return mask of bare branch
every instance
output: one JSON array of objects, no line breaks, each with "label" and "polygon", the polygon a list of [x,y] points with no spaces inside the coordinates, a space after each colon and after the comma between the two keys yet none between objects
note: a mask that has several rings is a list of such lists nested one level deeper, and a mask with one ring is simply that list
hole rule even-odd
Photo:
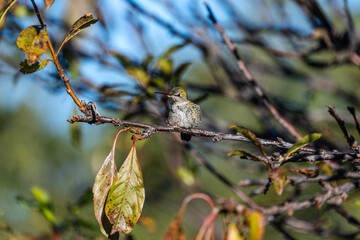
[{"label": "bare branch", "polygon": [[237,61],[238,66],[244,74],[247,81],[254,91],[259,98],[278,122],[293,136],[298,140],[302,138],[295,128],[286,120],[282,117],[275,107],[270,103],[269,99],[264,92],[258,83],[245,64],[240,57],[237,47],[233,43],[227,35],[221,25],[217,21],[211,9],[207,3],[204,3],[207,9],[209,14],[209,18],[216,27]]}]

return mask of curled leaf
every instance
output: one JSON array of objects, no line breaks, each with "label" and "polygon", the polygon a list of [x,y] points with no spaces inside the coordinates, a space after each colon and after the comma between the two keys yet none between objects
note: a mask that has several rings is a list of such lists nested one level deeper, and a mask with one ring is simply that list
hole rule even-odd
[{"label": "curled leaf", "polygon": [[93,192],[94,208],[95,216],[100,226],[101,232],[106,236],[108,236],[105,230],[103,225],[104,213],[104,207],[107,197],[109,191],[113,182],[115,170],[116,169],[115,160],[115,149],[116,143],[118,136],[124,129],[122,129],[117,135],[114,141],[113,146],[110,152],[106,158],[99,171],[96,176],[95,181],[93,187]]},{"label": "curled leaf", "polygon": [[87,13],[89,14],[86,14],[80,18],[73,24],[69,30],[58,51],[59,52],[63,45],[80,32],[85,29],[91,25],[96,23],[99,19],[94,19],[92,13]]},{"label": "curled leaf", "polygon": [[291,155],[292,154],[301,148],[304,147],[309,144],[315,141],[320,138],[322,134],[320,133],[315,133],[304,136],[301,140],[300,140],[297,142],[290,148],[288,150],[284,157],[284,159],[286,159],[290,157]]},{"label": "curled leaf", "polygon": [[285,175],[283,175],[275,174],[271,176],[274,186],[276,192],[279,196],[282,195],[284,189],[286,185],[290,182]]},{"label": "curled leaf", "polygon": [[0,1],[0,25],[5,16],[8,11],[14,3],[16,3],[17,0],[9,0],[5,1]]},{"label": "curled leaf", "polygon": [[42,30],[37,26],[30,26],[23,30],[20,34],[17,40],[17,44],[18,48],[25,52],[25,53],[27,57],[27,65],[31,65],[37,62],[46,51],[47,49],[48,35],[43,32],[39,31]]},{"label": "curled leaf", "polygon": [[105,207],[105,212],[111,224],[113,224],[111,234],[118,232],[122,232],[127,233],[131,232],[138,220],[141,214],[145,198],[145,193],[143,179],[140,165],[136,153],[135,145],[133,145],[128,156],[117,173],[108,195]]}]

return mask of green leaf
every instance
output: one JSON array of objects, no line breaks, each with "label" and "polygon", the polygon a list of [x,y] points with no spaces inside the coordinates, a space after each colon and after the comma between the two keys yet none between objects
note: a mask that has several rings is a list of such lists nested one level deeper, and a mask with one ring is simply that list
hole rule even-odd
[{"label": "green leaf", "polygon": [[162,57],[164,58],[160,58],[157,62],[157,64],[156,64],[159,69],[165,74],[170,74],[172,72],[173,68],[173,64],[172,60]]},{"label": "green leaf", "polygon": [[107,197],[109,191],[113,183],[116,166],[115,163],[115,148],[117,140],[119,133],[124,130],[120,130],[115,139],[111,150],[105,160],[96,176],[95,181],[93,187],[93,192],[94,208],[95,216],[100,226],[101,232],[107,237],[108,235],[105,230],[103,224],[103,219],[106,218],[104,211],[104,207]]},{"label": "green leaf", "polygon": [[47,220],[48,221],[53,224],[55,223],[55,217],[53,212],[51,208],[51,205],[50,198],[47,192],[44,190],[36,186],[31,187],[31,191],[33,195],[38,203],[38,204],[35,205],[40,211]]},{"label": "green leaf", "polygon": [[91,25],[96,23],[99,19],[94,19],[92,13],[87,13],[89,14],[86,14],[77,20],[71,27],[68,33],[62,43],[58,51],[59,52],[63,45],[80,32],[85,29]]},{"label": "green leaf", "polygon": [[[75,123],[70,125],[70,131],[71,141],[74,146],[80,148],[82,147],[82,132],[81,125],[83,124]],[[76,111],[74,111],[74,115],[76,115]]]},{"label": "green leaf", "polygon": [[147,86],[151,78],[150,77],[146,71],[141,68],[133,67],[129,67],[131,68],[127,68],[126,70],[129,75],[132,76],[141,83],[145,86]]},{"label": "green leaf", "polygon": [[13,4],[16,3],[17,0],[10,0],[6,1],[6,5],[4,2],[0,3],[0,9],[1,7],[0,14],[0,25],[3,20],[6,14]]},{"label": "green leaf", "polygon": [[268,158],[268,157],[263,149],[263,148],[260,142],[257,138],[256,135],[249,130],[243,127],[239,127],[235,125],[231,125],[230,128],[231,128],[242,134],[242,135],[248,139],[254,144],[256,148],[258,148],[265,157]]},{"label": "green leaf", "polygon": [[17,40],[17,44],[18,48],[25,52],[25,53],[27,57],[27,65],[31,65],[37,62],[46,51],[47,49],[48,35],[40,31],[41,29],[37,26],[30,26],[22,31],[19,36]]},{"label": "green leaf", "polygon": [[33,195],[38,202],[43,205],[49,205],[50,203],[50,198],[47,192],[40,188],[36,186],[33,186],[31,189],[31,191]]},{"label": "green leaf", "polygon": [[184,44],[175,45],[171,47],[165,52],[161,58],[168,58],[170,54],[171,55],[174,52],[180,49],[186,45],[188,44],[186,43],[182,43]]},{"label": "green leaf", "polygon": [[129,68],[130,67],[136,66],[138,64],[136,63],[126,56],[116,52],[112,52],[112,53],[117,59],[125,69]]},{"label": "green leaf", "polygon": [[284,157],[284,159],[288,159],[290,156],[292,154],[301,148],[304,147],[309,144],[315,141],[321,137],[323,135],[320,133],[314,133],[305,136],[300,140],[297,142],[291,147],[288,150]]},{"label": "green leaf", "polygon": [[39,62],[35,62],[34,64],[30,65],[28,65],[27,61],[22,61],[20,64],[20,72],[24,74],[26,74],[33,73],[42,69],[47,66],[48,62],[52,60],[49,59],[43,59],[45,60],[41,60],[39,64]]},{"label": "green leaf", "polygon": [[263,160],[255,155],[251,154],[251,153],[241,150],[235,150],[233,151],[228,153],[227,155],[228,157],[235,156],[246,157],[248,159],[256,161],[263,162]]},{"label": "green leaf", "polygon": [[176,173],[177,175],[186,185],[191,186],[195,186],[196,183],[194,173],[188,168],[182,166],[178,168],[177,167]]},{"label": "green leaf", "polygon": [[174,86],[178,86],[180,82],[181,78],[181,77],[183,74],[191,64],[192,63],[187,62],[185,63],[183,63],[178,66],[175,70],[172,75],[171,84]]},{"label": "green leaf", "polygon": [[128,156],[117,173],[108,195],[107,201],[105,207],[105,212],[111,224],[113,224],[111,234],[118,232],[122,232],[127,233],[131,232],[138,220],[141,214],[145,198],[145,193],[143,179],[140,165],[136,153],[135,145],[133,145]]},{"label": "green leaf", "polygon": [[145,70],[153,60],[154,58],[152,55],[148,54],[146,58],[144,60],[141,65],[142,65]]},{"label": "green leaf", "polygon": [[48,11],[49,9],[54,2],[56,0],[44,0],[44,2],[47,8]]}]

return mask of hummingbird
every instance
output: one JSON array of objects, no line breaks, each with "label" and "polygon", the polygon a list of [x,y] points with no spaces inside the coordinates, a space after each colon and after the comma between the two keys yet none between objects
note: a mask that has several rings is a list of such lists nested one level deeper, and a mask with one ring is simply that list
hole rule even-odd
[{"label": "hummingbird", "polygon": [[[186,91],[179,87],[174,87],[176,88],[171,89],[170,93],[158,92],[154,93],[166,95],[168,96],[168,103],[170,107],[169,111],[168,120],[169,125],[182,128],[189,129],[197,127],[201,121],[201,111],[200,106],[194,103],[189,100]],[[192,135],[184,133],[181,133],[181,139],[184,141],[190,141]]]}]

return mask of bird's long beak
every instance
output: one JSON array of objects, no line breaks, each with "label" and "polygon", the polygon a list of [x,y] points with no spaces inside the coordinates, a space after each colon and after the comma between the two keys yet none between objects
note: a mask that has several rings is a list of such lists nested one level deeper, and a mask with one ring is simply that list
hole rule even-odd
[{"label": "bird's long beak", "polygon": [[170,96],[174,95],[172,94],[171,94],[163,92],[153,92],[156,94],[160,94]]}]

